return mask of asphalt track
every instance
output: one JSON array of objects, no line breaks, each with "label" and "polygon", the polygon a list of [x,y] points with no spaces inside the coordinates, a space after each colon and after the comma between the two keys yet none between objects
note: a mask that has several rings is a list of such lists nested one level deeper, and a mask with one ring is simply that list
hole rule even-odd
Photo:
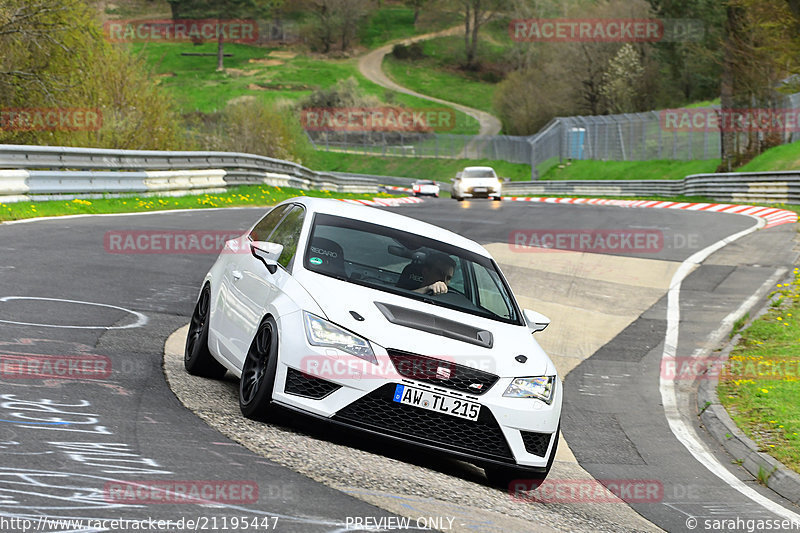
[{"label": "asphalt track", "polygon": [[[315,482],[242,447],[213,430],[180,404],[166,385],[161,368],[164,340],[188,320],[201,278],[214,260],[214,254],[121,254],[108,252],[103,242],[108,231],[189,230],[241,231],[262,215],[263,209],[234,209],[161,214],[69,218],[0,226],[0,351],[4,358],[108,358],[112,374],[96,379],[42,379],[5,372],[0,376],[0,517],[147,518],[170,520],[216,518],[216,531],[231,526],[234,517],[277,519],[277,531],[336,531],[346,529],[348,517],[391,517],[391,513]],[[656,480],[664,489],[659,501],[631,504],[638,513],[667,531],[685,531],[688,517],[704,518],[756,518],[774,516],[708,471],[688,453],[669,430],[659,395],[659,367],[665,328],[666,303],[662,298],[567,376],[563,432],[580,465],[598,479]],[[658,251],[624,251],[624,255],[678,263],[704,247],[754,224],[751,218],[736,215],[597,207],[437,200],[395,210],[448,228],[485,244],[507,243],[514,229],[642,229],[662,232],[664,246]],[[731,311],[794,260],[795,227],[789,225],[753,232],[713,255],[683,282],[679,353],[694,351]],[[216,496],[198,504],[118,501],[108,495],[121,482],[146,483],[154,481],[224,480],[240,487],[257,487],[257,501]],[[787,504],[756,483],[709,442],[721,464],[771,501]],[[9,526],[0,520],[2,531],[22,531]],[[551,328],[582,326],[553,324]]]}]

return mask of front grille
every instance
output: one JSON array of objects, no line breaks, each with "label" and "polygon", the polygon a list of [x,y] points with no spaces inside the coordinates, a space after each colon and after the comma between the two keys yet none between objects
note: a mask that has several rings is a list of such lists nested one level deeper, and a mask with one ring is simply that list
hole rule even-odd
[{"label": "front grille", "polygon": [[383,386],[342,409],[332,418],[334,420],[412,441],[434,445],[438,447],[475,456],[508,462],[514,462],[513,456],[499,425],[489,409],[481,406],[479,419],[472,421],[441,413],[398,403],[392,400],[396,385],[391,383]]},{"label": "front grille", "polygon": [[545,457],[550,443],[551,435],[552,434],[521,431],[522,438],[526,451],[534,455],[541,457]]},{"label": "front grille", "polygon": [[342,387],[341,386],[323,379],[305,374],[290,367],[287,372],[287,376],[284,391],[285,393],[314,399],[322,399]]},{"label": "front grille", "polygon": [[480,395],[486,392],[495,384],[499,377],[493,374],[467,366],[448,361],[411,353],[390,349],[386,351],[399,374],[406,378],[426,382],[431,385],[438,386],[474,395]]}]

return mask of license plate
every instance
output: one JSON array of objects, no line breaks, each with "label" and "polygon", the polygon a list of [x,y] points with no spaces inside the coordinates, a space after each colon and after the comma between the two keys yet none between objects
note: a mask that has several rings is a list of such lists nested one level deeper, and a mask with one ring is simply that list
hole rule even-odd
[{"label": "license plate", "polygon": [[483,187],[475,187],[477,188],[473,188],[473,192],[476,193],[480,193],[487,192],[487,188]]},{"label": "license plate", "polygon": [[470,420],[477,420],[480,412],[480,404],[438,394],[432,392],[397,384],[393,398],[393,402],[404,404],[463,418]]}]

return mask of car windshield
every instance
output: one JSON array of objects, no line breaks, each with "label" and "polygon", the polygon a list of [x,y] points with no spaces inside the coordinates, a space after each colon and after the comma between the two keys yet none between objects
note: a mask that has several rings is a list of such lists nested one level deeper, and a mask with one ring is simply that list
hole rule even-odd
[{"label": "car windshield", "polygon": [[420,185],[432,185],[436,184],[432,181],[430,180],[418,180],[414,183]]},{"label": "car windshield", "polygon": [[469,178],[495,178],[496,176],[493,170],[465,170],[462,175],[462,177]]},{"label": "car windshield", "polygon": [[[308,270],[360,285],[503,322],[521,324],[519,311],[504,280],[491,259],[448,244],[392,228],[326,214],[316,214],[304,259],[304,267]],[[440,294],[425,294],[418,292],[433,281],[444,281],[449,278],[447,293]]]}]

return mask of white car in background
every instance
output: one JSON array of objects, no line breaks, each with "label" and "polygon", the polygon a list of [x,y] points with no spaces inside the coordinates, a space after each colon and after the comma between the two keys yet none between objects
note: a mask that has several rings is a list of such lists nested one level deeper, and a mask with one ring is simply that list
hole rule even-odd
[{"label": "white car in background", "polygon": [[457,174],[452,183],[451,196],[460,202],[466,198],[492,198],[495,200],[501,200],[502,190],[502,184],[500,180],[492,167],[467,167]]},{"label": "white car in background", "polygon": [[248,418],[267,419],[278,405],[339,425],[436,450],[483,467],[492,483],[506,485],[511,479],[525,479],[537,486],[549,472],[557,449],[563,389],[554,365],[531,334],[546,328],[550,320],[534,311],[521,310],[495,261],[481,245],[433,225],[382,210],[332,200],[303,197],[288,200],[276,206],[242,237],[229,241],[203,281],[188,332],[184,362],[188,373],[219,379],[228,371],[239,378],[239,405]]},{"label": "white car in background", "polygon": [[440,187],[434,180],[416,180],[412,185],[412,193],[414,197],[423,196],[428,196],[439,197]]}]

